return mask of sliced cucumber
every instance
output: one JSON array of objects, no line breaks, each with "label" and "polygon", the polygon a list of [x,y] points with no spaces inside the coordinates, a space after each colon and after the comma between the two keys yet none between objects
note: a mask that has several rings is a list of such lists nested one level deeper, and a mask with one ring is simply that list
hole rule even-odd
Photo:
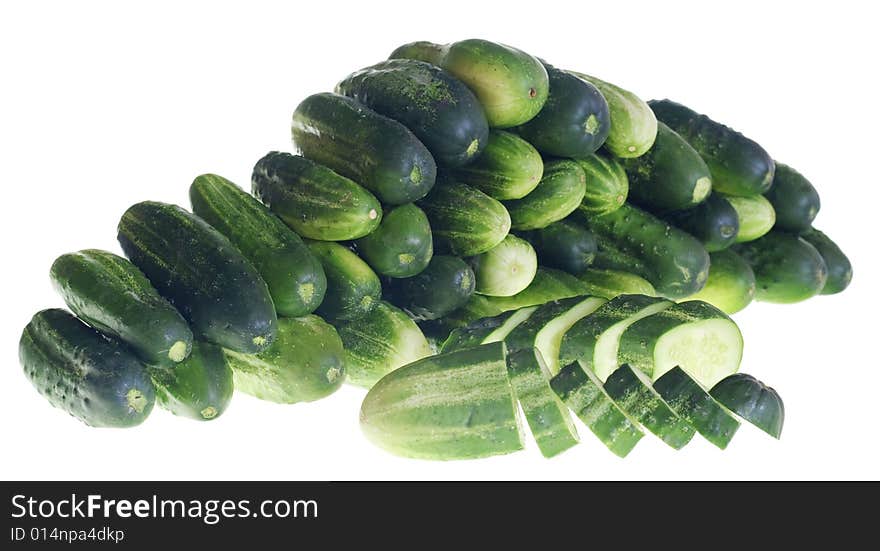
[{"label": "sliced cucumber", "polygon": [[714,400],[710,394],[695,380],[679,367],[674,367],[654,382],[654,390],[661,395],[671,409],[693,426],[703,437],[713,444],[722,449],[726,448],[739,426],[739,422]]},{"label": "sliced cucumber", "polygon": [[710,392],[711,396],[722,405],[750,423],[779,440],[784,421],[784,405],[781,398],[777,392],[752,376],[745,374],[735,374],[727,377],[715,385]]},{"label": "sliced cucumber", "polygon": [[586,293],[610,299],[622,294],[638,294],[656,296],[657,292],[652,284],[640,276],[631,273],[615,270],[590,268],[577,276],[580,281],[586,286]]},{"label": "sliced cucumber", "polygon": [[441,351],[444,353],[489,343],[503,341],[507,335],[528,318],[539,307],[535,306],[501,314],[493,317],[479,319],[466,326],[458,328],[452,331],[449,336],[442,344]]}]

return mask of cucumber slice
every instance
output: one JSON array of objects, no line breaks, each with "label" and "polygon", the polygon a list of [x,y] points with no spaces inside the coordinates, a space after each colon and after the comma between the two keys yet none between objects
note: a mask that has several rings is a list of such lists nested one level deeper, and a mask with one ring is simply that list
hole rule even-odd
[{"label": "cucumber slice", "polygon": [[563,368],[550,381],[551,387],[559,397],[575,414],[602,442],[611,451],[620,457],[624,457],[629,453],[642,437],[643,433],[636,422],[627,416],[612,400],[605,392],[601,384],[589,370],[584,368],[577,363],[571,363]]},{"label": "cucumber slice", "polygon": [[744,419],[779,440],[784,421],[784,405],[781,398],[777,392],[752,376],[745,374],[735,374],[727,377],[715,385],[710,391],[711,396],[722,405]]},{"label": "cucumber slice", "polygon": [[519,310],[512,312],[506,320],[497,328],[488,334],[484,339],[481,344],[488,344],[490,343],[504,341],[508,335],[522,323],[528,319],[538,307],[533,305],[533,307],[523,308]]},{"label": "cucumber slice", "polygon": [[702,386],[679,367],[674,367],[654,382],[654,389],[678,415],[689,423],[705,438],[713,444],[722,449],[726,447],[741,424],[721,406],[713,398]]},{"label": "cucumber slice", "polygon": [[549,385],[550,374],[539,351],[535,347],[508,354],[507,366],[510,383],[525,415],[526,420],[541,452],[546,457],[552,457],[577,444],[579,440],[576,428],[566,407]]},{"label": "cucumber slice", "polygon": [[671,447],[677,450],[685,446],[694,436],[695,430],[689,423],[676,414],[656,391],[654,391],[646,377],[638,370],[633,369],[626,364],[613,371],[605,382],[604,389],[621,409]]},{"label": "cucumber slice", "polygon": [[559,355],[562,340],[566,332],[577,322],[592,313],[606,302],[604,298],[594,297],[586,297],[577,302],[570,308],[546,323],[535,335],[534,345],[541,353],[551,373],[555,374],[560,371]]},{"label": "cucumber slice", "polygon": [[455,329],[443,343],[441,349],[444,353],[489,343],[503,341],[510,332],[530,317],[538,307],[536,306],[513,311],[492,317],[479,319],[464,327]]}]

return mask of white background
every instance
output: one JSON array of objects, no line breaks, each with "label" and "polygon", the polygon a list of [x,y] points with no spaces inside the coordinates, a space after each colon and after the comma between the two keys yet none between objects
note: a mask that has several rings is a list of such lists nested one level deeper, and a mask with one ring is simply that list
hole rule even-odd
[{"label": "white background", "polygon": [[[880,461],[877,424],[880,390],[876,312],[878,307],[878,117],[877,16],[870,3],[838,1],[821,10],[802,3],[738,2],[722,8],[708,2],[503,3],[461,2],[384,4],[377,2],[241,2],[236,9],[219,2],[50,2],[4,3],[0,11],[0,178],[3,186],[3,310],[0,334],[0,479],[823,479],[878,478]],[[22,328],[37,309],[62,305],[47,280],[50,263],[61,253],[93,247],[118,251],[114,230],[120,214],[133,202],[150,199],[187,204],[187,187],[195,175],[211,170],[248,187],[252,164],[270,149],[290,150],[288,122],[295,105],[308,94],[329,89],[347,73],[385,58],[399,44],[419,39],[444,42],[477,36],[517,46],[557,65],[594,74],[649,98],[670,97],[737,128],[814,181],[824,204],[816,223],[844,247],[855,265],[855,281],[846,293],[793,305],[755,304],[736,316],[747,342],[742,369],[775,386],[785,400],[787,417],[781,442],[745,424],[724,453],[697,437],[688,448],[676,453],[648,434],[627,459],[617,459],[581,425],[582,444],[552,460],[544,460],[533,444],[521,453],[478,461],[439,463],[399,459],[371,446],[360,434],[356,415],[364,392],[351,386],[318,403],[282,406],[237,394],[226,414],[212,423],[196,423],[157,409],[142,427],[126,430],[91,429],[46,404],[24,377],[17,361],[17,342]]]}]

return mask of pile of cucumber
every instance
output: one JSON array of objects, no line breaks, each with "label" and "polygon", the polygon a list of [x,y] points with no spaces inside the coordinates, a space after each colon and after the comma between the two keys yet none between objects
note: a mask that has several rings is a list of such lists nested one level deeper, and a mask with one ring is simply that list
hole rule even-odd
[{"label": "pile of cucumber", "polygon": [[387,60],[347,75],[333,90],[308,96],[296,107],[290,124],[295,153],[270,152],[254,164],[250,194],[218,174],[199,175],[189,188],[191,210],[151,200],[135,204],[122,215],[117,230],[123,256],[93,248],[60,256],[51,267],[51,280],[69,308],[37,312],[22,334],[19,355],[27,378],[53,404],[93,427],[129,427],[144,421],[156,403],[174,414],[200,420],[214,420],[226,410],[235,389],[277,403],[309,402],[330,395],[346,381],[370,389],[361,408],[361,424],[369,439],[396,454],[431,459],[462,459],[512,452],[523,447],[520,407],[542,453],[551,457],[579,442],[570,410],[614,453],[626,456],[647,430],[677,450],[697,433],[724,449],[744,418],[778,439],[785,412],[774,389],[738,371],[742,352],[741,332],[729,316],[756,300],[785,303],[845,290],[853,271],[841,248],[812,224],[820,206],[816,189],[797,171],[772,159],[755,141],[670,100],[645,102],[627,90],[588,75],[558,68],[515,48],[475,38],[445,45],[417,41],[397,48]]}]

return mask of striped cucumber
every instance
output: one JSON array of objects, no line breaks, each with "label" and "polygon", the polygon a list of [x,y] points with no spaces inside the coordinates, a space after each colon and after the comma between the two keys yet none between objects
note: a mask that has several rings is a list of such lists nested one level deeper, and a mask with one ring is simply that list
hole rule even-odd
[{"label": "striped cucumber", "polygon": [[723,195],[736,212],[739,223],[739,229],[733,242],[740,243],[754,241],[767,233],[774,227],[776,220],[776,215],[773,205],[763,195],[757,195],[746,197],[729,196]]},{"label": "striped cucumber", "polygon": [[323,301],[316,312],[320,315],[329,319],[344,320],[353,320],[363,317],[372,311],[381,298],[381,282],[369,265],[348,248],[338,243],[333,242],[309,241],[307,245],[311,251],[321,262],[327,278],[327,292]]},{"label": "striped cucumber", "polygon": [[654,382],[654,389],[666,402],[673,411],[690,424],[705,438],[713,444],[722,449],[726,447],[739,427],[740,423],[722,407],[712,397],[702,386],[679,367],[674,367]]},{"label": "striped cucumber", "polygon": [[543,228],[554,222],[564,219],[581,205],[585,193],[586,185],[585,173],[576,162],[569,160],[555,160],[545,164],[542,179],[536,188],[523,198],[503,202],[510,216],[512,229],[529,230]]},{"label": "striped cucumber", "polygon": [[470,263],[475,275],[475,292],[485,295],[494,296],[513,296],[527,288],[536,275],[538,263],[536,252],[529,242],[513,235],[508,235],[497,245],[491,249],[470,259]]},{"label": "striped cucumber", "polygon": [[441,352],[447,352],[457,350],[488,343],[504,341],[513,330],[529,318],[538,307],[532,306],[490,317],[481,318],[465,326],[453,330],[442,344]]},{"label": "striped cucumber", "polygon": [[170,369],[158,368],[150,368],[149,372],[155,387],[156,399],[160,406],[176,415],[204,421],[215,419],[225,411],[233,395],[233,374],[220,347],[209,343],[198,342],[193,343],[192,352],[184,361]]},{"label": "striped cucumber", "polygon": [[599,153],[575,161],[585,173],[586,179],[585,194],[579,210],[589,215],[599,215],[614,211],[621,207],[627,199],[629,192],[629,180],[621,163],[612,157]]},{"label": "striped cucumber", "polygon": [[490,130],[488,142],[481,155],[468,165],[455,169],[451,173],[455,180],[471,186],[498,200],[520,199],[535,189],[542,177],[544,164],[541,155],[531,144],[515,134],[500,130]]}]

